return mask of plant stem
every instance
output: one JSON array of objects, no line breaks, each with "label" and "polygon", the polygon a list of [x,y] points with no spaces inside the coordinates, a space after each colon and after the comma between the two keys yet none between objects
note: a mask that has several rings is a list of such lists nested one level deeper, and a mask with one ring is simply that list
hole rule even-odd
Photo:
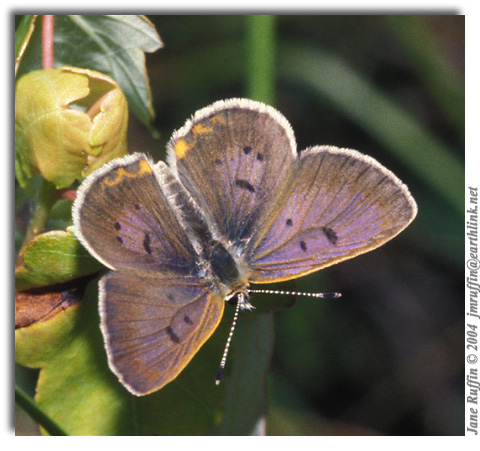
[{"label": "plant stem", "polygon": [[15,384],[15,402],[36,421],[39,425],[43,427],[47,433],[53,436],[64,436],[69,435],[64,430],[43,411],[33,399],[29,396],[19,387]]},{"label": "plant stem", "polygon": [[44,15],[42,25],[42,66],[44,70],[47,69],[53,68],[54,60],[54,44],[53,40],[54,34],[54,15]]},{"label": "plant stem", "polygon": [[275,23],[276,17],[272,15],[247,15],[246,20],[247,69],[246,78],[246,89],[247,97],[270,104],[274,104],[275,90]]}]

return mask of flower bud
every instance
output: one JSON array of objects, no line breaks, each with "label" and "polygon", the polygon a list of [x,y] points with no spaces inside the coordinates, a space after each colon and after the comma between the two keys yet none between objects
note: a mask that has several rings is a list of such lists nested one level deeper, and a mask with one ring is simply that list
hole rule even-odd
[{"label": "flower bud", "polygon": [[15,101],[15,144],[16,176],[21,186],[25,186],[27,178],[40,173],[46,180],[54,183],[57,189],[68,187],[76,179],[87,175],[107,161],[125,155],[127,151],[126,139],[128,120],[128,107],[125,97],[116,82],[107,76],[95,71],[70,67],[63,67],[55,69],[33,71],[20,78],[16,84]]}]

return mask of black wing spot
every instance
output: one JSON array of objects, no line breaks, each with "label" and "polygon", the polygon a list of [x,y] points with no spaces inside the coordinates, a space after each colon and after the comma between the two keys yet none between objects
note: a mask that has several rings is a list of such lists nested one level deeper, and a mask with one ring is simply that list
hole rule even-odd
[{"label": "black wing spot", "polygon": [[186,324],[193,325],[193,322],[189,316],[184,316],[184,321]]},{"label": "black wing spot", "polygon": [[248,181],[240,179],[237,179],[235,182],[236,186],[241,187],[239,188],[245,189],[252,193],[255,192],[255,189]]},{"label": "black wing spot", "polygon": [[249,146],[245,146],[243,149],[244,154],[247,155],[252,151],[252,148]]},{"label": "black wing spot", "polygon": [[151,255],[152,254],[152,250],[150,246],[150,236],[148,232],[147,231],[144,235],[143,246],[146,252]]},{"label": "black wing spot", "polygon": [[122,244],[123,244],[123,239],[119,236],[116,237],[119,243]]},{"label": "black wing spot", "polygon": [[300,241],[300,247],[302,250],[302,251],[306,252],[307,250],[307,246],[305,242],[306,241]]},{"label": "black wing spot", "polygon": [[137,204],[134,205],[134,206],[137,211],[140,210],[140,206]]},{"label": "black wing spot", "polygon": [[171,340],[176,343],[180,343],[180,338],[178,337],[170,326],[169,325],[166,329],[166,331]]},{"label": "black wing spot", "polygon": [[214,160],[214,164],[218,166],[222,165],[223,163],[221,159],[218,158]]},{"label": "black wing spot", "polygon": [[291,218],[288,218],[286,221],[286,225],[289,226],[293,226],[293,222]]},{"label": "black wing spot", "polygon": [[323,231],[327,239],[334,245],[337,243],[338,238],[336,232],[331,228],[325,226],[323,227],[322,228],[322,232]]},{"label": "black wing spot", "polygon": [[121,227],[120,223],[116,222],[115,221],[114,226],[115,230],[119,231],[121,228]]},{"label": "black wing spot", "polygon": [[264,155],[261,153],[257,153],[257,157],[256,157],[258,161],[263,161],[264,159]]}]

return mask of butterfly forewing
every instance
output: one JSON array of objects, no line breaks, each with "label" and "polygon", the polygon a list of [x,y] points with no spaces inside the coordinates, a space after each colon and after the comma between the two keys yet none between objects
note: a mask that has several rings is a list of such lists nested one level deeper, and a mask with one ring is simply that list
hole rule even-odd
[{"label": "butterfly forewing", "polygon": [[293,166],[289,180],[275,207],[267,217],[261,219],[258,225],[263,232],[256,237],[257,242],[251,242],[253,256],[252,260],[254,271],[250,278],[254,282],[268,282],[293,278],[312,272],[374,249],[395,236],[409,224],[416,214],[416,206],[406,187],[389,171],[374,160],[355,151],[324,146],[303,151]]},{"label": "butterfly forewing", "polygon": [[115,160],[104,166],[86,181],[78,191],[73,216],[76,235],[97,258],[108,267],[118,270],[135,270],[143,273],[158,272],[190,273],[195,263],[195,253],[190,240],[178,220],[159,184],[151,164],[144,155],[135,154],[119,160]]},{"label": "butterfly forewing", "polygon": [[246,100],[232,100],[217,103],[196,113],[192,120],[174,135],[169,145],[169,156],[171,165],[175,167],[180,179],[205,214],[213,228],[225,239],[235,241],[245,240],[253,234],[258,220],[274,203],[284,179],[294,160],[294,137],[288,122],[272,108]]}]

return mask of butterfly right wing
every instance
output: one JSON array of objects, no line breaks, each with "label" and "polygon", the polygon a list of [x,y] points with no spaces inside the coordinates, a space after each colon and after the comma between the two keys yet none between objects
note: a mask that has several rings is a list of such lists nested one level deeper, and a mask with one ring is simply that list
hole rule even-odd
[{"label": "butterfly right wing", "polygon": [[222,317],[225,301],[213,292],[207,282],[195,277],[148,277],[130,273],[116,272],[102,278],[100,284],[100,303],[101,325],[107,351],[109,366],[128,390],[138,396],[156,391],[175,378],[185,367],[218,326]]}]

